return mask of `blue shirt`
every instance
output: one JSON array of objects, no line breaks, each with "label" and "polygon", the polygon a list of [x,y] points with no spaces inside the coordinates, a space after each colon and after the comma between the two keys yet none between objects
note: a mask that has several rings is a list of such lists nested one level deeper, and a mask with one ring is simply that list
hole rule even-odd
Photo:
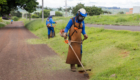
[{"label": "blue shirt", "polygon": [[[51,28],[53,23],[54,25],[55,23],[52,18],[50,18],[46,20],[46,25],[49,24],[51,24]],[[48,20],[49,20],[49,21],[48,22]]]},{"label": "blue shirt", "polygon": [[[73,24],[72,19],[70,19],[66,27],[65,26],[65,31],[63,31],[67,33],[70,28],[71,28]],[[82,33],[83,35],[86,34],[85,29],[85,25],[84,21],[80,22],[77,21],[79,20],[76,20],[77,23],[82,23],[83,25],[82,29]],[[74,20],[75,22],[75,17],[73,18]]]}]

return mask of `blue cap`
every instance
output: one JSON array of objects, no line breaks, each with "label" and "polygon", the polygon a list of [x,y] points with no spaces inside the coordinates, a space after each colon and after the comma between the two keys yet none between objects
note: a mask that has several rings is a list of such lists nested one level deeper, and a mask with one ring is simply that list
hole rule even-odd
[{"label": "blue cap", "polygon": [[86,14],[88,13],[84,14],[80,12],[80,14],[84,17],[85,17],[89,14]]}]

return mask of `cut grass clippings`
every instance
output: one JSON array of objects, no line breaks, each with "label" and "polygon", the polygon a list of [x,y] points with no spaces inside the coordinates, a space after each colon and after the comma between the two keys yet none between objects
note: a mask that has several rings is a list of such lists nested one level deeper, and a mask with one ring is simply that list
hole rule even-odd
[{"label": "cut grass clippings", "polygon": [[[89,38],[83,42],[83,54],[82,61],[86,68],[91,68],[92,70],[90,73],[90,80],[139,80],[140,78],[140,72],[139,74],[140,66],[140,53],[140,32],[122,31],[110,30],[106,30],[102,28],[86,27],[86,32]],[[48,40],[47,37],[47,29],[45,24],[45,20],[43,23],[41,20],[42,19],[32,21],[24,25],[33,33],[39,37],[41,38],[39,39],[30,39],[26,41],[33,44],[46,44],[52,48],[56,52],[65,60],[67,56],[68,49],[68,45],[64,43],[64,40],[61,36],[60,38],[59,31],[61,30],[56,29],[56,28],[63,29],[67,24],[70,18],[54,18],[54,22],[56,20],[58,20],[57,24],[55,29],[56,33],[56,37],[52,38]]]}]

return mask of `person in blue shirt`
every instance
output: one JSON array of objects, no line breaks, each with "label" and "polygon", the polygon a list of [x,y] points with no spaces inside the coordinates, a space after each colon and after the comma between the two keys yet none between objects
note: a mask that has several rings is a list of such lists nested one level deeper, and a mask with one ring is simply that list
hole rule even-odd
[{"label": "person in blue shirt", "polygon": [[11,25],[13,22],[13,20],[11,20]]},{"label": "person in blue shirt", "polygon": [[[49,16],[46,21],[46,25],[48,29],[48,40],[50,37],[54,37],[55,35],[55,33],[54,28],[52,24],[56,24],[56,22],[54,22],[52,18],[54,16]],[[51,33],[52,33],[52,34],[51,35]]]},{"label": "person in blue shirt", "polygon": [[[76,15],[76,16],[69,20],[69,21],[66,27],[65,28],[63,35],[64,39],[68,39],[66,38],[69,37],[69,41],[71,42],[71,45],[79,58],[81,61],[82,55],[82,41],[81,32],[84,36],[84,40],[88,38],[88,36],[86,34],[85,29],[85,25],[84,20],[87,15],[86,10],[84,8],[80,8],[82,9],[79,9]],[[81,65],[75,55],[73,51],[69,45],[69,47],[68,54],[66,62],[68,64],[70,64],[71,71],[75,72],[76,70],[75,64],[77,64],[78,67],[81,67]],[[67,37],[68,30],[69,32],[69,33]]]}]

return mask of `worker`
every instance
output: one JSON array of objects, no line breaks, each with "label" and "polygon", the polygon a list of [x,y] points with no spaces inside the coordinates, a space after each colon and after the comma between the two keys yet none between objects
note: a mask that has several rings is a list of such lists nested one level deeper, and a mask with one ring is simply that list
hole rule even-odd
[{"label": "worker", "polygon": [[[69,37],[69,41],[71,42],[71,45],[78,56],[81,62],[82,54],[82,40],[81,33],[83,34],[84,38],[85,39],[89,38],[88,37],[85,31],[85,25],[84,20],[86,16],[87,18],[87,14],[85,9],[83,8],[82,8],[78,10],[76,16],[70,19],[66,27],[65,28],[63,35],[64,39],[68,39],[66,38]],[[73,51],[69,45],[68,53],[66,61],[67,64],[70,64],[71,71],[73,72],[77,71],[76,70],[75,64],[77,64],[77,67],[81,67],[81,65],[75,55]],[[69,34],[67,35],[68,30],[69,30]]]},{"label": "worker", "polygon": [[48,29],[48,40],[51,36],[53,38],[55,35],[54,26],[51,24],[56,24],[56,22],[54,22],[52,18],[54,16],[49,16],[46,21],[46,25]]},{"label": "worker", "polygon": [[11,25],[13,22],[13,20],[11,20]]}]

